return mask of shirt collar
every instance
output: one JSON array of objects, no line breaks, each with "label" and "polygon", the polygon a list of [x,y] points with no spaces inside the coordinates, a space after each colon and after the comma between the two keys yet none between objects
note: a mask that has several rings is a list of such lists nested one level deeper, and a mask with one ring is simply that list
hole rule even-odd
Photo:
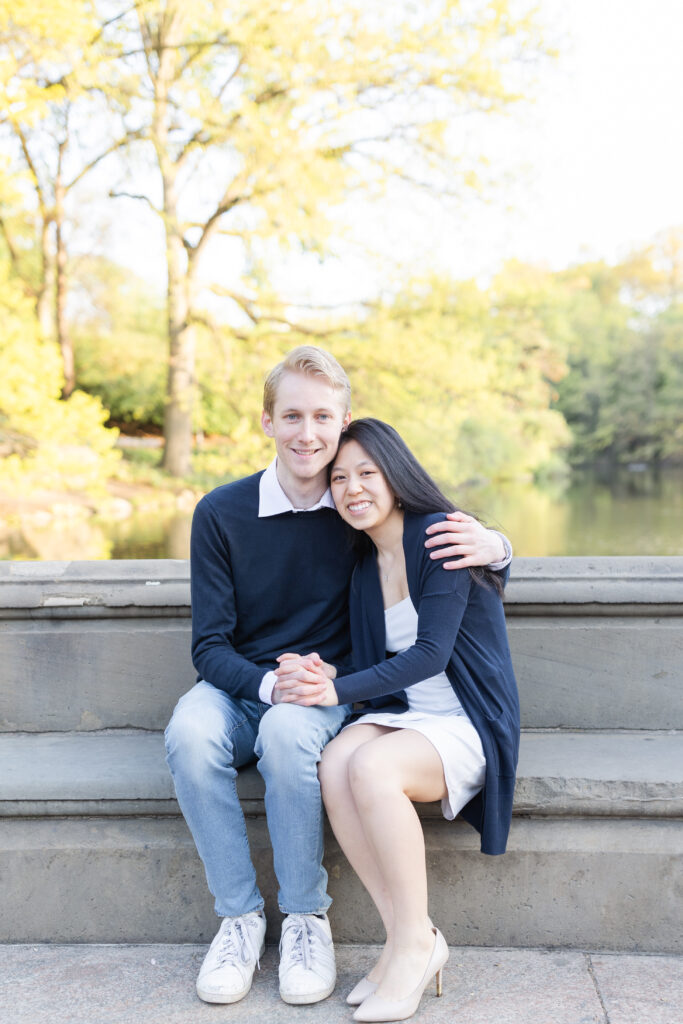
[{"label": "shirt collar", "polygon": [[296,509],[283,490],[277,476],[276,467],[277,459],[274,459],[261,476],[259,484],[259,505],[258,518],[267,517],[289,512],[314,511],[321,508],[335,508],[329,487],[324,493],[316,504],[306,509]]}]

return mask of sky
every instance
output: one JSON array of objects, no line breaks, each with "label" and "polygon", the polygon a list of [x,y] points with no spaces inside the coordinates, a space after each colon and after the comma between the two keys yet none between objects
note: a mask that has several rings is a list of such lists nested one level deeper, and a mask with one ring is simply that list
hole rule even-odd
[{"label": "sky", "polygon": [[[407,200],[399,191],[386,205],[348,207],[343,216],[351,240],[338,243],[337,257],[321,264],[314,257],[279,262],[274,268],[274,281],[295,303],[342,304],[374,295],[408,275],[438,271],[462,278],[488,279],[507,259],[516,258],[557,269],[592,257],[615,261],[663,230],[683,223],[683,0],[540,0],[539,7],[550,37],[560,50],[560,57],[542,70],[535,102],[518,109],[502,125],[492,126],[489,145],[508,177],[488,202],[473,201],[455,212],[425,198]],[[121,222],[114,240],[121,259],[146,277],[150,266],[149,253],[155,231],[161,256],[164,249],[157,222],[141,246],[134,227]]]},{"label": "sky", "polygon": [[556,14],[556,23],[567,30],[567,50],[547,76],[545,86],[520,135],[520,148],[534,155],[524,196],[519,196],[519,210],[503,233],[505,247],[519,247],[518,254],[526,258],[547,260],[552,266],[566,265],[587,253],[613,259],[663,229],[683,222],[683,4],[678,0],[544,0],[543,11]]},{"label": "sky", "polygon": [[[676,0],[541,0],[540,9],[551,38],[560,48],[560,57],[542,70],[536,100],[492,129],[491,146],[510,176],[488,203],[474,202],[452,214],[428,199],[362,213],[349,219],[358,244],[342,245],[341,258],[320,269],[310,260],[303,275],[299,266],[281,267],[279,277],[286,289],[315,294],[323,302],[378,288],[391,274],[391,262],[397,260],[405,270],[420,273],[434,269],[462,277],[489,278],[506,259],[516,258],[558,269],[586,259],[599,258],[615,261],[668,227],[683,224],[683,1]],[[379,262],[366,256],[374,248],[380,254]]]}]

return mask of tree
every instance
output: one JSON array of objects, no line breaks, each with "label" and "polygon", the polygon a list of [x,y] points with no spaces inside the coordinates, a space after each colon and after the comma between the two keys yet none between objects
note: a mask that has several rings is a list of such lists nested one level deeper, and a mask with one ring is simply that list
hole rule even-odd
[{"label": "tree", "polygon": [[[166,245],[169,357],[164,466],[173,474],[183,475],[189,467],[196,370],[196,324],[210,321],[202,295],[210,285],[247,324],[290,322],[285,310],[270,297],[258,269],[266,244],[323,251],[332,206],[355,189],[378,190],[391,178],[457,195],[476,185],[476,162],[454,152],[449,133],[465,114],[499,112],[521,97],[529,62],[543,50],[532,16],[508,0],[442,0],[423,6],[350,0],[334,5],[315,0],[279,3],[262,0],[139,0],[125,4],[112,1],[102,6],[108,18],[101,31],[111,59],[109,88],[124,111],[133,151],[144,154],[150,175],[125,174],[113,194],[139,197],[162,219]],[[209,249],[227,264],[220,281],[210,280],[203,256]]]},{"label": "tree", "polygon": [[415,282],[403,288],[399,300],[374,312],[359,329],[357,338],[338,341],[334,350],[353,373],[355,414],[374,414],[391,422],[404,434],[431,472],[447,486],[478,478],[498,479],[534,475],[553,464],[556,450],[568,444],[569,436],[562,416],[551,408],[556,383],[566,372],[562,343],[551,337],[530,298],[536,286],[531,268],[510,267],[500,274],[486,291],[472,282],[455,282],[442,279]]},{"label": "tree", "polygon": [[0,234],[14,273],[34,302],[43,337],[55,340],[61,352],[63,371],[63,397],[69,397],[75,386],[74,352],[67,313],[69,282],[68,239],[76,219],[74,197],[86,176],[122,145],[123,140],[113,137],[110,113],[99,92],[100,53],[97,44],[97,22],[94,0],[14,0],[0,7],[0,131],[10,154],[9,172],[0,183]]},{"label": "tree", "polygon": [[567,350],[570,372],[558,386],[557,408],[563,413],[575,437],[571,455],[575,462],[590,462],[603,457],[611,462],[649,461],[683,457],[683,435],[680,412],[683,395],[683,265],[680,232],[668,232],[614,267],[602,262],[580,265],[556,275],[556,287],[565,292],[565,323],[570,337]]}]

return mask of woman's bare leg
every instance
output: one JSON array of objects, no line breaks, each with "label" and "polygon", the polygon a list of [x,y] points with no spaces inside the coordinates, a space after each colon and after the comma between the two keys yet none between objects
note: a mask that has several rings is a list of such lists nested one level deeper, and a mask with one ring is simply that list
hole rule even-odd
[{"label": "woman's bare leg", "polygon": [[390,938],[393,926],[393,909],[389,893],[377,863],[373,849],[366,839],[350,786],[349,775],[349,762],[357,750],[365,744],[391,731],[383,726],[359,724],[342,732],[325,747],[319,767],[319,773],[323,798],[330,823],[336,837],[349,862],[376,905],[387,935],[387,942],[377,962],[368,974],[370,981],[379,982],[383,975],[385,965],[391,954]]},{"label": "woman's bare leg", "polygon": [[420,821],[411,801],[426,802],[441,799],[447,792],[441,759],[434,746],[420,733],[407,729],[391,730],[358,746],[350,757],[348,773],[350,789],[364,836],[372,852],[372,870],[380,873],[383,902],[388,896],[392,912],[392,920],[388,935],[390,950],[377,993],[388,1000],[399,1000],[410,994],[419,984],[434,946],[434,937],[428,913],[427,886],[424,839]]}]

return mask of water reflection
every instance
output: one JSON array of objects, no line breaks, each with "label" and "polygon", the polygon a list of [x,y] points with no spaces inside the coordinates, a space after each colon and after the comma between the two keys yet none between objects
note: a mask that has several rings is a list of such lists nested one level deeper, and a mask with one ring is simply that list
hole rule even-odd
[{"label": "water reflection", "polygon": [[566,482],[544,487],[512,483],[504,486],[464,490],[459,497],[463,505],[469,504],[491,525],[497,525],[512,539],[516,553],[525,556],[649,554],[656,555],[683,554],[683,469],[673,467],[661,472],[648,468],[633,471],[624,468],[615,471],[595,470],[580,472]]},{"label": "water reflection", "polygon": [[[511,538],[517,556],[650,554],[655,555],[683,554],[683,467],[658,472],[646,469],[583,472],[568,480],[553,481],[542,486],[514,482],[493,486],[460,488],[455,498],[461,506],[480,516],[488,524],[501,529]],[[164,513],[157,508],[119,520],[107,521],[95,518],[62,521],[37,517],[12,528],[0,522],[0,559],[60,559],[189,558],[191,512]]]},{"label": "water reflection", "polygon": [[132,558],[136,559],[155,558],[186,559],[189,555],[192,512],[176,512],[165,515],[157,511],[149,515],[139,514],[111,525],[112,551],[111,557],[115,559]]},{"label": "water reflection", "polygon": [[83,560],[112,558],[113,545],[106,528],[112,524],[99,524],[94,519],[74,518],[62,519],[43,514],[23,519],[19,525],[9,525],[0,521],[0,559],[49,561],[54,560]]}]

